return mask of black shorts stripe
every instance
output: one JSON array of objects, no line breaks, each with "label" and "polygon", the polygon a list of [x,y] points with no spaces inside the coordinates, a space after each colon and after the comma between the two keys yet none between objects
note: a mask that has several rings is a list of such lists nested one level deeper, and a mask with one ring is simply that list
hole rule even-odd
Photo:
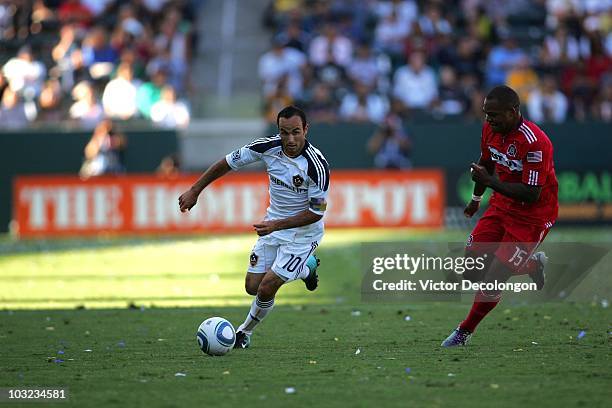
[{"label": "black shorts stripe", "polygon": [[318,245],[318,241],[315,241],[311,243],[311,249],[308,254],[300,265],[297,269],[297,271],[294,276],[295,280],[303,270],[304,266],[306,265],[307,261],[310,256],[316,249]]}]

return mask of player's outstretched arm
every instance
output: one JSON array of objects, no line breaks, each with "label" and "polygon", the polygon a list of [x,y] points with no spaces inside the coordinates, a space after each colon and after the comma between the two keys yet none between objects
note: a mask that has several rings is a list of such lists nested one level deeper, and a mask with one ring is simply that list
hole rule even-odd
[{"label": "player's outstretched arm", "polygon": [[490,187],[494,190],[508,197],[528,203],[534,203],[539,199],[542,188],[541,186],[534,186],[521,183],[505,183],[496,178],[494,178],[491,183]]},{"label": "player's outstretched arm", "polygon": [[316,214],[309,210],[305,210],[295,215],[284,219],[263,221],[253,225],[258,235],[261,236],[267,235],[277,230],[287,229],[305,226],[319,221],[324,216],[322,215]]},{"label": "player's outstretched arm", "polygon": [[192,186],[178,198],[180,211],[183,212],[190,210],[197,202],[199,194],[210,184],[217,179],[228,173],[231,169],[224,157],[208,168]]}]

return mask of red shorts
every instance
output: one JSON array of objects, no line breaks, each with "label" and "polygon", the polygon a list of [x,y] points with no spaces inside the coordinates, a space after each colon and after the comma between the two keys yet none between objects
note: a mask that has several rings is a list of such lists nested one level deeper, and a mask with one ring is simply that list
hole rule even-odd
[{"label": "red shorts", "polygon": [[490,206],[485,212],[470,235],[466,247],[466,251],[478,254],[492,254],[505,264],[516,274],[521,274],[520,270],[547,235],[553,223],[545,221],[540,224],[527,223],[495,207]]}]

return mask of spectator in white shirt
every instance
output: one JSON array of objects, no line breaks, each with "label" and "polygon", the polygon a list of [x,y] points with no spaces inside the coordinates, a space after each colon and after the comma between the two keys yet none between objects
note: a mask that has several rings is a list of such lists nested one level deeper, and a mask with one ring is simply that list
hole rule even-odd
[{"label": "spectator in white shirt", "polygon": [[151,119],[155,124],[165,128],[185,128],[188,126],[190,119],[190,115],[188,107],[184,102],[177,100],[176,94],[174,88],[168,85],[163,88],[160,101],[154,104],[151,109]]},{"label": "spectator in white shirt", "polygon": [[426,109],[434,102],[437,96],[437,80],[433,69],[425,64],[425,53],[418,51],[411,53],[409,60],[409,64],[399,68],[394,75],[394,80],[393,95],[401,101],[407,109]]},{"label": "spectator in white shirt", "polygon": [[385,55],[377,56],[373,55],[370,47],[367,42],[363,42],[356,47],[355,55],[347,70],[348,77],[353,81],[364,83],[371,88],[383,87],[385,84],[382,83],[390,69],[390,63],[389,58]]},{"label": "spectator in white shirt", "polygon": [[114,0],[80,0],[81,4],[87,8],[91,12],[94,17],[98,17],[103,15],[104,13],[108,11],[114,2]]},{"label": "spectator in white shirt", "polygon": [[375,39],[377,47],[382,51],[396,57],[402,55],[404,52],[406,40],[411,31],[411,26],[402,22],[394,11],[378,23],[375,33]]},{"label": "spectator in white shirt", "polygon": [[588,40],[584,37],[577,38],[570,35],[565,27],[559,27],[552,36],[547,36],[544,41],[541,56],[541,61],[545,64],[553,64],[572,63],[577,61],[581,58],[587,59],[590,55],[590,45]]},{"label": "spectator in white shirt", "polygon": [[35,60],[31,48],[27,45],[20,48],[16,57],[11,58],[3,67],[3,73],[8,82],[11,89],[16,92],[30,99],[32,99],[40,94],[46,77],[46,68],[42,62]]},{"label": "spectator in white shirt", "polygon": [[379,19],[383,19],[387,17],[392,13],[396,13],[399,21],[404,25],[411,26],[416,20],[418,16],[418,6],[414,0],[380,0],[374,5],[375,13]]},{"label": "spectator in white shirt", "polygon": [[389,109],[389,105],[386,99],[375,93],[371,92],[371,89],[365,84],[357,82],[354,86],[354,93],[350,93],[344,96],[342,100],[339,113],[342,119],[353,122],[365,122],[380,123],[385,117]]},{"label": "spectator in white shirt", "polygon": [[142,4],[150,13],[155,14],[159,13],[162,9],[167,2],[168,4],[168,0],[142,0],[141,2]]},{"label": "spectator in white shirt", "polygon": [[137,86],[133,79],[132,67],[122,62],[117,69],[117,76],[107,84],[104,90],[102,100],[103,107],[105,112],[108,117],[126,120],[132,118],[137,112],[136,96],[137,90]]},{"label": "spectator in white shirt", "polygon": [[568,108],[568,103],[567,99],[563,93],[558,90],[555,79],[550,76],[546,76],[542,82],[541,86],[532,92],[528,101],[527,106],[530,120],[537,122],[552,122],[559,123],[564,121],[566,117]]},{"label": "spectator in white shirt", "polygon": [[450,34],[452,30],[450,23],[443,17],[440,10],[437,6],[433,5],[429,5],[426,12],[423,16],[419,18],[419,26],[422,33],[427,37],[433,37],[439,34]]},{"label": "spectator in white shirt", "polygon": [[302,71],[306,63],[306,58],[304,54],[293,48],[289,47],[284,47],[279,38],[272,39],[272,49],[260,57],[259,62],[259,75],[263,83],[263,92],[265,97],[276,93],[278,83],[283,77],[287,76],[287,89],[292,97],[298,99],[301,97],[302,93],[303,80]]},{"label": "spectator in white shirt", "polygon": [[82,81],[76,85],[72,91],[72,95],[75,102],[70,108],[69,113],[70,117],[79,121],[81,126],[85,128],[92,129],[101,121],[104,116],[104,112],[101,105],[97,100],[93,89],[90,83],[86,81]]},{"label": "spectator in white shirt", "polygon": [[323,28],[323,34],[316,37],[312,40],[309,50],[309,56],[311,63],[317,67],[329,64],[335,64],[346,68],[351,63],[353,49],[351,40],[343,35],[338,34],[336,26],[332,23],[327,22]]}]

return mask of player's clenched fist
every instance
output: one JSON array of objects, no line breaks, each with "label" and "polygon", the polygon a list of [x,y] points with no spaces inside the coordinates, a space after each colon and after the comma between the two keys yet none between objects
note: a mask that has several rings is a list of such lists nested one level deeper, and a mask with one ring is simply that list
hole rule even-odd
[{"label": "player's clenched fist", "polygon": [[484,166],[472,162],[471,166],[472,180],[476,182],[484,185],[488,187],[491,179],[491,175],[488,172]]},{"label": "player's clenched fist", "polygon": [[179,202],[179,207],[181,212],[185,212],[191,209],[197,202],[198,196],[199,194],[191,189],[189,189],[180,196],[178,200]]}]

